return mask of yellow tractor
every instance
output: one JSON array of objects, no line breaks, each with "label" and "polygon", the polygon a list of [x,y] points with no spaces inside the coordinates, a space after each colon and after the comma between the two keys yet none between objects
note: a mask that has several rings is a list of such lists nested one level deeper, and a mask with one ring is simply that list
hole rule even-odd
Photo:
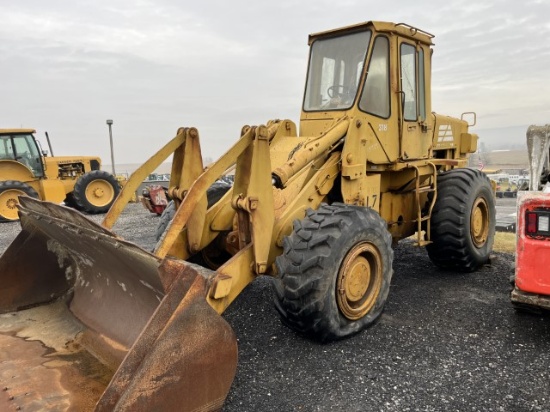
[{"label": "yellow tractor", "polygon": [[34,136],[35,130],[31,129],[0,129],[0,222],[18,220],[17,210],[18,198],[23,195],[57,203],[63,202],[81,211],[93,214],[106,212],[112,204],[120,191],[120,185],[114,176],[105,171],[100,170],[101,160],[96,157],[72,157],[66,156],[54,158],[48,135],[46,134],[51,156],[46,156],[47,152],[43,151]]},{"label": "yellow tractor", "polygon": [[[290,120],[270,120],[264,125],[243,127],[239,139],[220,159],[203,169],[198,130],[180,127],[178,134],[132,175],[100,226],[71,209],[22,197],[20,209],[22,231],[0,259],[0,311],[9,314],[0,321],[0,344],[8,361],[0,364],[1,376],[14,376],[5,390],[15,406],[55,399],[80,410],[156,410],[201,411],[221,409],[231,385],[237,362],[237,344],[233,331],[220,314],[260,275],[273,277],[275,304],[283,322],[297,332],[323,342],[347,337],[368,327],[381,315],[390,290],[394,244],[411,235],[438,267],[454,271],[474,271],[488,261],[495,232],[495,198],[489,179],[481,171],[465,168],[468,155],[476,151],[477,136],[468,132],[468,121],[431,112],[431,73],[432,35],[409,25],[373,21],[311,35],[309,64],[299,128]],[[174,158],[168,195],[174,200],[174,214],[152,254],[121,238],[110,230],[138,185],[172,153]],[[221,192],[212,190],[219,178],[234,169],[234,182]],[[47,348],[49,362],[32,358],[38,340]],[[34,391],[46,393],[25,398],[32,372]]]}]

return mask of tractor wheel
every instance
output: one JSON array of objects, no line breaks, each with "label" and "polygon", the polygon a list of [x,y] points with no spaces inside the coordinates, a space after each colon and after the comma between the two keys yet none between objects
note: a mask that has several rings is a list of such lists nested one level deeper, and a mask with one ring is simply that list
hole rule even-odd
[{"label": "tractor wheel", "polygon": [[493,246],[495,231],[495,200],[489,179],[483,172],[472,169],[455,169],[439,175],[437,179],[438,183],[437,197],[432,214],[430,236],[431,243],[426,248],[430,258],[439,268],[469,272],[474,271],[489,260],[489,256]]},{"label": "tractor wheel", "polygon": [[8,180],[9,181],[0,182],[0,222],[16,221],[19,219],[17,206],[18,204],[18,198],[21,196],[27,196],[35,198],[39,198],[38,194],[31,186],[19,181]]},{"label": "tractor wheel", "polygon": [[78,210],[91,214],[106,213],[120,192],[120,187],[119,183],[113,175],[105,171],[95,170],[84,174],[77,180],[72,193],[72,199]]},{"label": "tractor wheel", "polygon": [[393,251],[391,247],[392,239],[382,218],[373,209],[336,203],[331,205],[324,204],[316,211],[308,210],[303,220],[295,221],[293,233],[284,239],[283,254],[276,259],[278,276],[274,281],[275,306],[281,317],[282,322],[297,332],[322,342],[344,338],[360,331],[375,322],[381,314],[388,295],[392,273]]}]

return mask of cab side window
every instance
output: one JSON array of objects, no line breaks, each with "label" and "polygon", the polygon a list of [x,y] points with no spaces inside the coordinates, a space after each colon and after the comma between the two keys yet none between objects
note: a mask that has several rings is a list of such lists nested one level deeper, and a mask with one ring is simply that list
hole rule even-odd
[{"label": "cab side window", "polygon": [[27,141],[26,136],[14,136],[13,139],[15,147],[16,154],[18,158],[23,157],[30,157],[31,155],[31,151],[29,147],[29,145]]},{"label": "cab side window", "polygon": [[417,49],[412,45],[404,43],[400,47],[401,77],[401,88],[404,119],[408,121],[426,120],[425,65],[425,54],[422,48]]},{"label": "cab side window", "polygon": [[416,51],[415,47],[409,44],[403,43],[400,50],[401,70],[401,91],[403,92],[402,99],[403,105],[404,119],[408,121],[416,121],[418,117],[417,110],[416,63]]},{"label": "cab side window", "polygon": [[12,140],[15,150],[15,160],[20,162],[29,168],[35,176],[43,176],[42,160],[34,139],[32,135],[28,135],[13,135]]},{"label": "cab side window", "polygon": [[422,120],[426,120],[426,107],[425,84],[425,73],[424,52],[422,48],[418,52],[418,63],[419,77],[418,75],[419,80],[418,93],[420,117]]},{"label": "cab side window", "polygon": [[5,136],[0,138],[0,159],[13,159],[14,157],[12,145],[11,136]]}]

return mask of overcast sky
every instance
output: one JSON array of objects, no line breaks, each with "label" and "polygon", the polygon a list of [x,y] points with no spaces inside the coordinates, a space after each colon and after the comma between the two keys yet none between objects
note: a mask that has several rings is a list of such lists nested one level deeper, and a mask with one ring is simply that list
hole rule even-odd
[{"label": "overcast sky", "polygon": [[369,1],[365,0],[261,1],[92,0],[88,1],[34,0],[0,0],[0,86],[1,96],[0,127],[32,127],[43,142],[44,132],[48,130],[56,155],[80,154],[102,156],[104,164],[110,164],[109,140],[106,119],[114,119],[115,163],[142,162],[172,137],[179,126],[195,126],[199,128],[204,156],[218,158],[237,138],[243,124],[261,124],[272,118],[299,119],[308,52],[307,35],[311,33],[370,20],[405,22],[435,35],[432,88],[434,111],[458,117],[464,111],[477,111],[477,131],[482,138],[485,130],[523,142],[526,125],[550,123],[550,0],[487,0],[480,2],[462,0],[430,1]]}]

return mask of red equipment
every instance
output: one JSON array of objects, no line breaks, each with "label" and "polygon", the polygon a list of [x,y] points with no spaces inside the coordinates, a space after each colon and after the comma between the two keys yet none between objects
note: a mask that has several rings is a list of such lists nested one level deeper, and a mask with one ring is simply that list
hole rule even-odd
[{"label": "red equipment", "polygon": [[518,226],[516,230],[517,236],[515,286],[511,296],[512,302],[522,305],[527,305],[550,310],[550,193],[532,192],[520,192],[518,199]]},{"label": "red equipment", "polygon": [[159,215],[161,215],[168,203],[168,199],[166,193],[168,189],[160,185],[152,185],[143,190],[141,200],[144,207],[152,213]]}]

